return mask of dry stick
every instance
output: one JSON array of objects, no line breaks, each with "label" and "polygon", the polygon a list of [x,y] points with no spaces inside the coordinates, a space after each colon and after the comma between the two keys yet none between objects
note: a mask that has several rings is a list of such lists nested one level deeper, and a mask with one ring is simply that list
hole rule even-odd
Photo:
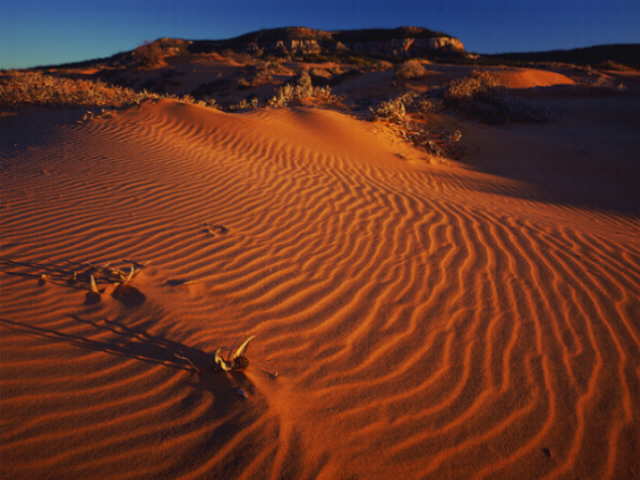
[{"label": "dry stick", "polygon": [[174,356],[177,358],[187,361],[196,371],[200,371],[200,370],[191,359],[185,356],[178,353],[174,353]]},{"label": "dry stick", "polygon": [[125,284],[126,283],[132,280],[136,272],[135,266],[133,265],[130,267],[130,271],[125,280]]},{"label": "dry stick", "polygon": [[211,226],[207,223],[204,224],[205,228],[205,229],[210,235],[215,236],[215,232],[212,230]]},{"label": "dry stick", "polygon": [[217,229],[217,233],[224,234],[228,233],[228,228],[223,225],[218,224],[211,226],[209,222],[204,222],[203,224],[205,228],[205,229],[210,235],[214,236],[216,235],[216,231]]},{"label": "dry stick", "polygon": [[92,273],[90,276],[90,291],[95,294],[100,295],[100,291],[98,289],[95,278]]}]

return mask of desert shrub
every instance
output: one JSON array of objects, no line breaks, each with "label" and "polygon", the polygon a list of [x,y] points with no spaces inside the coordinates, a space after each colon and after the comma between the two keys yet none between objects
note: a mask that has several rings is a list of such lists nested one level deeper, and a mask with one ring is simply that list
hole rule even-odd
[{"label": "desert shrub", "polygon": [[276,94],[267,101],[267,106],[275,108],[283,108],[293,103],[297,104],[301,104],[309,100],[314,100],[330,104],[336,104],[340,99],[334,95],[330,86],[314,86],[309,74],[305,69],[301,74],[295,84],[285,84],[276,91]]},{"label": "desert shrub", "polygon": [[438,113],[444,110],[444,106],[442,100],[437,99],[433,98],[420,98],[414,102],[414,107],[416,112],[422,114]]},{"label": "desert shrub", "polygon": [[403,62],[396,66],[394,74],[395,78],[402,80],[411,80],[419,78],[425,76],[427,72],[420,61],[416,59],[412,59]]},{"label": "desert shrub", "polygon": [[216,98],[212,97],[206,97],[201,100],[204,104],[206,106],[212,108],[220,109],[220,107],[218,103],[217,102]]},{"label": "desert shrub", "polygon": [[370,108],[370,111],[374,119],[378,119],[390,121],[396,123],[403,123],[406,118],[406,107],[400,96],[395,98],[384,101]]},{"label": "desert shrub", "polygon": [[146,91],[139,92],[125,87],[116,86],[97,80],[72,79],[50,75],[40,72],[17,72],[0,78],[0,105],[8,107],[16,107],[22,105],[75,106],[108,107],[121,107],[140,103],[145,100],[165,98],[175,99],[187,103],[196,103],[191,96],[178,97],[170,95],[161,95]]},{"label": "desert shrub", "polygon": [[369,108],[369,110],[372,115],[373,119],[390,121],[391,122],[401,124],[405,122],[407,118],[407,113],[411,108],[418,96],[410,91],[394,98],[380,102],[379,104]]},{"label": "desert shrub", "polygon": [[470,76],[452,81],[446,88],[444,95],[445,100],[452,104],[462,103],[471,100],[484,96],[488,96],[493,94],[498,86],[498,82],[494,76],[487,72],[473,72]]},{"label": "desert shrub", "polygon": [[255,110],[259,108],[260,104],[259,100],[257,96],[251,96],[253,97],[243,99],[237,104],[230,105],[228,108],[229,111],[246,111]]},{"label": "desert shrub", "polygon": [[0,104],[7,106],[15,106],[23,104],[48,105],[116,106],[138,103],[146,98],[157,98],[158,95],[147,92],[137,92],[128,88],[110,85],[100,81],[73,79],[53,76],[38,72],[25,72],[11,75],[0,80]]},{"label": "desert shrub", "polygon": [[428,153],[442,157],[457,158],[462,157],[462,148],[459,143],[462,138],[462,131],[458,129],[452,130],[440,127],[435,127],[427,122],[416,120],[416,116],[411,114],[419,114],[439,112],[444,108],[443,101],[411,92],[407,92],[397,97],[382,102],[369,109],[373,120],[383,120],[389,122],[388,126],[396,135]]},{"label": "desert shrub", "polygon": [[518,122],[541,122],[548,121],[550,117],[548,110],[542,109],[523,99],[510,95],[505,88],[500,87],[494,76],[487,72],[473,72],[470,76],[452,81],[445,90],[443,98],[446,105],[466,113],[486,123],[495,124],[500,124],[513,121]]},{"label": "desert shrub", "polygon": [[418,114],[418,116],[433,113],[437,113],[442,112],[445,108],[444,102],[440,99],[431,97],[426,95],[421,95],[411,92],[407,92],[399,96],[382,102],[374,106],[369,108],[370,112],[374,119],[381,119],[401,124],[408,119],[407,114]]}]

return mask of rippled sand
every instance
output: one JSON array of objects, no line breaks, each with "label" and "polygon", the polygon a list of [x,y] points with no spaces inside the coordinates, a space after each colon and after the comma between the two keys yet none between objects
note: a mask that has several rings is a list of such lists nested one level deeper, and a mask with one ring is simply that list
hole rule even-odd
[{"label": "rippled sand", "polygon": [[[0,456],[5,479],[147,478],[216,479],[439,479],[638,478],[640,442],[640,223],[634,215],[549,199],[522,179],[427,161],[422,153],[373,131],[374,126],[335,112],[318,110],[276,111],[236,115],[165,101],[60,130],[44,143],[4,158],[2,215]],[[76,262],[130,264],[121,259],[149,262],[131,282],[147,297],[143,304],[130,307],[104,293],[98,304],[85,304],[86,290],[65,283]],[[209,367],[216,346],[236,344],[252,334],[247,372],[226,376]],[[468,138],[480,143],[487,130],[479,129]],[[36,281],[42,272],[50,276],[43,286]]]}]

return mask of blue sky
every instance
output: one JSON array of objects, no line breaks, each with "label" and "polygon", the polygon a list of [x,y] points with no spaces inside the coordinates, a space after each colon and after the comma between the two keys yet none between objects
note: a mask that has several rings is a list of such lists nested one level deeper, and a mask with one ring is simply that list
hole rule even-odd
[{"label": "blue sky", "polygon": [[640,0],[539,0],[535,1],[509,0],[392,0],[383,1],[329,0],[306,2],[299,0],[264,1],[246,0],[112,0],[102,1],[48,0],[2,0],[0,23],[0,68],[17,68],[82,60],[106,56],[135,47],[144,41],[166,36],[193,39],[226,38],[262,28],[296,25],[325,29],[336,29],[416,25],[446,32],[461,38],[468,50],[483,53],[541,50],[577,47],[608,43],[640,43]]}]

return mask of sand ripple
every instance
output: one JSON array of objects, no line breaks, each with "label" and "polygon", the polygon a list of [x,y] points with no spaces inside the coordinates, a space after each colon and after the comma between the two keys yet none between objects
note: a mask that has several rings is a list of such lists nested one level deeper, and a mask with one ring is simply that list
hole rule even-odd
[{"label": "sand ripple", "polygon": [[[368,126],[333,112],[273,112],[234,116],[168,101],[68,130],[64,142],[25,152],[4,171],[1,342],[2,362],[1,455],[5,478],[264,478],[385,479],[401,473],[407,478],[632,478],[638,474],[640,379],[640,253],[638,221],[565,207],[541,204],[525,191],[517,200],[506,194],[522,185],[484,174],[422,163],[399,160],[393,142],[372,135]],[[83,305],[85,292],[56,281],[77,262],[121,262],[122,258],[151,262],[133,282],[148,296],[142,307],[130,308],[107,296],[98,305]],[[217,345],[229,345],[256,334],[246,376],[223,377],[209,372],[210,356]],[[55,280],[40,287],[36,276],[47,269]],[[209,231],[205,224],[225,226],[226,231]],[[184,285],[166,283],[173,279],[193,281]]]}]

